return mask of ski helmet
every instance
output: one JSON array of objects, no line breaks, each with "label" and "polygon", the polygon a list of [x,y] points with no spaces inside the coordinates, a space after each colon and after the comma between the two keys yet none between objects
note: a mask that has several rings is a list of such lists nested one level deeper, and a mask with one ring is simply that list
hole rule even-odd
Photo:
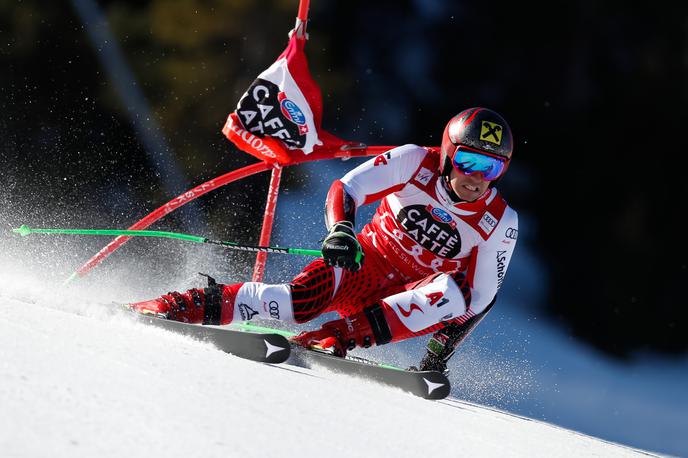
[{"label": "ski helmet", "polygon": [[512,155],[513,145],[513,139],[510,127],[501,115],[491,110],[479,107],[467,109],[456,115],[447,123],[443,135],[441,147],[440,174],[447,176],[451,173],[454,156],[459,146],[465,146],[491,156],[500,156],[505,158],[507,168]]}]

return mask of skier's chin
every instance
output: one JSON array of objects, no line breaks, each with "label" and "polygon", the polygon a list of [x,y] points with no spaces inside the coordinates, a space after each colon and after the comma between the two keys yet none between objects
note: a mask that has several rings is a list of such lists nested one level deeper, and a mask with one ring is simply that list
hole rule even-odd
[{"label": "skier's chin", "polygon": [[463,200],[468,202],[472,202],[478,199],[485,191],[479,187],[467,185],[461,185],[458,190],[455,190],[456,194]]}]

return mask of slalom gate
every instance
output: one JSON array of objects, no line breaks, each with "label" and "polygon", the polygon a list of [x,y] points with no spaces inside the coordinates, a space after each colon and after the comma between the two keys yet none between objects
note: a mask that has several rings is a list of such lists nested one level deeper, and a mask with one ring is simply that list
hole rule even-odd
[{"label": "slalom gate", "polygon": [[[127,230],[144,230],[165,216],[203,195],[239,180],[269,170],[271,175],[258,245],[269,245],[271,237],[282,172],[285,167],[313,161],[379,155],[394,146],[369,146],[362,143],[343,140],[321,129],[322,109],[323,104],[320,89],[311,76],[304,50],[308,37],[306,30],[310,0],[300,0],[295,26],[289,33],[290,39],[286,49],[271,66],[259,75],[241,98],[235,111],[230,114],[221,132],[241,150],[258,158],[258,162],[224,174],[192,188],[161,206],[130,226]],[[115,238],[75,271],[67,281],[83,277],[129,240],[131,236],[120,235]],[[262,281],[268,252],[258,252],[251,281]]]}]

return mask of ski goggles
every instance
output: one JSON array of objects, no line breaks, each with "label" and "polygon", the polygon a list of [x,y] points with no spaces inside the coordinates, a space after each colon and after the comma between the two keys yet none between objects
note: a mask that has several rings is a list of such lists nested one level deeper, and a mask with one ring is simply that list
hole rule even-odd
[{"label": "ski goggles", "polygon": [[493,181],[500,177],[505,172],[507,165],[507,159],[501,157],[493,156],[462,146],[458,146],[453,158],[453,166],[460,172],[466,175],[470,175],[477,172],[481,173],[485,181]]}]

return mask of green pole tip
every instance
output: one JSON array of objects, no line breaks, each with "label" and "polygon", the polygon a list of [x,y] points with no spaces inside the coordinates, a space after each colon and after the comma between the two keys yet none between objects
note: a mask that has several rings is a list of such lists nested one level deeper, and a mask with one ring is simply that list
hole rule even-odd
[{"label": "green pole tip", "polygon": [[65,280],[62,284],[63,287],[68,285],[72,283],[77,277],[78,279],[78,274],[77,272],[73,272],[70,277]]},{"label": "green pole tip", "polygon": [[13,232],[20,234],[22,236],[26,236],[32,233],[32,231],[28,226],[24,225],[23,224],[20,228],[14,229],[13,228]]}]

